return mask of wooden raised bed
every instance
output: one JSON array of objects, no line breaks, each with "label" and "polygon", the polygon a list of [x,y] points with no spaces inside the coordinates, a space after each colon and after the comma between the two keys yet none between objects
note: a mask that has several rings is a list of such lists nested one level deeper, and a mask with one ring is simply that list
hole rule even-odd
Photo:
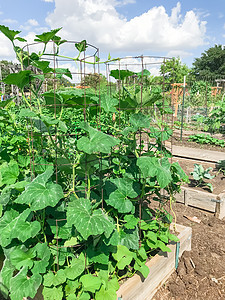
[{"label": "wooden raised bed", "polygon": [[162,285],[169,277],[175,269],[176,261],[177,256],[181,256],[184,251],[191,251],[191,244],[192,228],[180,225],[176,225],[176,230],[179,232],[178,237],[180,239],[180,243],[170,242],[168,246],[172,251],[167,253],[161,251],[155,256],[146,263],[150,270],[149,276],[145,279],[136,274],[134,276],[123,283],[117,293],[118,299],[123,300],[150,300]]},{"label": "wooden raised bed", "polygon": [[180,193],[175,195],[176,201],[184,204],[187,206],[191,206],[205,210],[214,213],[217,218],[222,219],[225,217],[225,191],[221,193],[218,195],[211,193],[196,190],[192,188],[185,187],[181,187],[181,191]]}]

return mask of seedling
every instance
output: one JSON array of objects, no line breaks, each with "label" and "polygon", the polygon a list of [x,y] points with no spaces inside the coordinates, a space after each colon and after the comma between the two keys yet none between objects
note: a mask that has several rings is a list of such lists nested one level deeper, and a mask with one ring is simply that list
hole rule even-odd
[{"label": "seedling", "polygon": [[209,172],[213,169],[210,167],[206,169],[204,169],[202,165],[196,164],[194,164],[194,171],[190,173],[193,177],[196,182],[196,187],[201,186],[205,186],[209,187],[210,191],[213,192],[213,187],[211,183],[208,183],[204,182],[204,179],[212,179],[216,176],[210,174]]}]

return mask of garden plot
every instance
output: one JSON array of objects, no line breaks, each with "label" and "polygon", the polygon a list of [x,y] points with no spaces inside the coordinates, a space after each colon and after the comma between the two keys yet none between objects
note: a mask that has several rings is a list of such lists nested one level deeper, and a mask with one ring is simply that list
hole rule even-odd
[{"label": "garden plot", "polygon": [[[187,300],[191,299],[195,300],[212,299],[225,299],[225,272],[224,268],[225,262],[225,241],[224,237],[225,225],[225,220],[220,220],[214,217],[213,214],[190,206],[185,206],[180,203],[176,203],[173,207],[177,217],[177,223],[192,227],[192,251],[184,253],[179,263],[178,269],[171,276],[161,289],[157,292],[153,298],[155,300],[159,300],[180,299]],[[201,220],[200,224],[189,221],[185,216],[196,217]]]},{"label": "garden plot", "polygon": [[[177,202],[196,207],[209,211],[215,214],[218,218],[222,219],[225,215],[225,178],[222,172],[219,172],[214,163],[210,163],[199,161],[174,157],[173,160],[179,162],[179,163],[189,177],[190,178],[190,182],[181,187],[181,192],[175,196]],[[202,165],[203,169],[206,170],[209,168],[213,168],[208,172],[213,178],[211,179],[203,179],[203,183],[199,184],[195,181],[190,173],[194,171],[195,164]],[[210,187],[212,187],[212,191],[210,191]]]}]

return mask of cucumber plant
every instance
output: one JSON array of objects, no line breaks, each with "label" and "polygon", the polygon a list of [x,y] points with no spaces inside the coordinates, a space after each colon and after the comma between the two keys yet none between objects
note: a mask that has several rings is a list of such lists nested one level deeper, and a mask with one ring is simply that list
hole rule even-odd
[{"label": "cucumber plant", "polygon": [[[162,146],[162,142],[172,134],[168,127],[162,130],[163,122],[160,128],[152,127],[150,117],[138,109],[124,115],[124,122],[122,128],[113,128],[114,135],[98,130],[99,124],[95,117],[101,112],[107,119],[107,114],[120,113],[119,100],[106,94],[98,96],[92,91],[84,91],[73,89],[56,90],[41,93],[41,85],[48,75],[73,77],[68,69],[52,68],[47,58],[47,44],[54,41],[56,48],[55,56],[60,57],[60,45],[66,41],[57,36],[59,29],[37,35],[35,40],[43,44],[43,50],[37,53],[28,53],[16,44],[17,40],[21,42],[26,41],[17,35],[21,32],[12,30],[2,25],[0,29],[10,40],[21,65],[21,71],[7,76],[3,82],[18,86],[22,96],[23,106],[17,107],[16,122],[18,129],[27,134],[27,143],[18,145],[22,150],[21,154],[14,151],[6,158],[1,150],[0,157],[0,177],[1,181],[0,210],[0,244],[3,250],[5,259],[0,275],[0,290],[4,297],[14,300],[20,300],[24,297],[34,297],[41,285],[44,299],[76,299],[117,300],[116,292],[121,279],[128,278],[137,272],[147,278],[149,271],[144,262],[157,250],[170,251],[166,244],[171,240],[178,241],[177,237],[170,233],[169,226],[172,218],[165,208],[165,203],[173,201],[174,194],[180,190],[180,184],[188,179],[178,163],[170,163],[168,159],[169,154]],[[4,134],[10,136],[14,129],[6,112],[11,116],[13,108],[1,108],[2,122],[8,126]],[[143,132],[157,141],[145,152],[137,139]],[[79,61],[81,55],[88,46],[85,39],[73,47],[79,52],[73,61]],[[70,121],[70,114],[79,115],[79,132]],[[88,111],[88,118],[97,122],[87,122],[81,113],[86,107]],[[153,198],[160,203],[160,209],[151,208],[151,203]],[[31,100],[27,99],[24,92],[25,88],[31,89]],[[161,195],[161,189],[167,190],[168,196],[165,200]],[[123,104],[130,105],[130,97],[123,97]],[[160,112],[164,114],[162,105],[158,103]]]}]

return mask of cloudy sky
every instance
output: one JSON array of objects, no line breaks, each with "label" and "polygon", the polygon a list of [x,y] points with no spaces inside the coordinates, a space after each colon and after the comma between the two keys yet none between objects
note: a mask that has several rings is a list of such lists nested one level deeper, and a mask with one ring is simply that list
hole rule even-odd
[{"label": "cloudy sky", "polygon": [[[225,44],[225,0],[179,0],[62,0],[9,0],[5,1],[0,0],[0,23],[12,29],[23,31],[20,35],[31,41],[34,35],[60,27],[64,27],[60,32],[60,36],[66,39],[79,41],[85,39],[90,43],[100,48],[101,57],[107,58],[109,52],[114,57],[132,55],[149,55],[180,56],[183,62],[191,66],[194,58],[200,56],[203,51],[216,44]],[[12,59],[12,50],[10,44],[0,32],[0,59]]]}]

